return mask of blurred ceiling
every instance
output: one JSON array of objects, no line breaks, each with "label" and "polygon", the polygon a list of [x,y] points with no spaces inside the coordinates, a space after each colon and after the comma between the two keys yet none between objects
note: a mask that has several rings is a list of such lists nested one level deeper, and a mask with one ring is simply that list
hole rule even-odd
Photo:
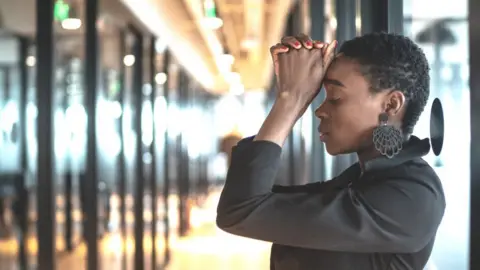
[{"label": "blurred ceiling", "polygon": [[[161,38],[167,45],[178,61],[205,89],[215,93],[225,93],[240,86],[249,91],[262,90],[270,86],[272,70],[269,47],[280,41],[290,8],[295,0],[130,0],[99,0],[102,21],[108,20],[114,29],[131,22],[144,31],[148,31]],[[4,31],[26,35],[33,37],[35,30],[35,0],[0,0],[0,28]],[[60,46],[76,51],[82,51],[83,27],[77,31],[72,32],[57,30],[57,35],[69,36],[69,46]],[[215,30],[205,21],[205,6],[208,2],[216,4],[216,17],[221,18],[223,25]],[[118,62],[117,48],[110,48],[103,51],[102,57],[108,62]],[[64,0],[77,6],[82,18],[84,14],[84,0]],[[234,60],[231,67],[225,64],[224,54],[232,55]],[[99,28],[103,35],[114,34],[118,31]]]},{"label": "blurred ceiling", "polygon": [[[122,0],[143,23],[166,42],[170,49],[179,61],[206,89],[216,93],[224,93],[229,91],[231,85],[238,86],[237,77],[232,75],[229,71],[240,74],[241,83],[247,91],[257,91],[270,87],[272,67],[269,51],[270,46],[277,43],[281,38],[288,14],[294,0],[215,0],[218,17],[223,20],[223,25],[217,29],[212,29],[206,25],[204,8],[205,0]],[[222,56],[226,53],[232,55],[234,59],[231,69],[226,68]]]}]

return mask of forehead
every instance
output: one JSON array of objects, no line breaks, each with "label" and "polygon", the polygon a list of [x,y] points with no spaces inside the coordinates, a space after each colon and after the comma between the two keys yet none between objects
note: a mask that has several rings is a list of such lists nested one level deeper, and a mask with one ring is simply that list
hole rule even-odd
[{"label": "forehead", "polygon": [[369,88],[369,83],[365,78],[359,71],[359,64],[353,60],[341,54],[337,55],[328,69],[325,78],[331,80],[335,80],[341,82],[344,86],[343,88],[349,92],[351,91],[356,93],[364,91],[367,92]]}]

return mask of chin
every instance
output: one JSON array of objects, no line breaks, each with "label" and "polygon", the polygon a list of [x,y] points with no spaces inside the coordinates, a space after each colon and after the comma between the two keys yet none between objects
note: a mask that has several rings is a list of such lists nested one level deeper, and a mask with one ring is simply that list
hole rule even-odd
[{"label": "chin", "polygon": [[330,143],[325,143],[325,145],[327,153],[333,156],[335,156],[341,154],[341,152],[338,147],[336,147]]},{"label": "chin", "polygon": [[326,141],[325,145],[327,153],[332,156],[337,156],[337,155],[353,153],[355,151],[347,151],[346,152],[345,147],[342,147],[339,145],[327,142]]}]

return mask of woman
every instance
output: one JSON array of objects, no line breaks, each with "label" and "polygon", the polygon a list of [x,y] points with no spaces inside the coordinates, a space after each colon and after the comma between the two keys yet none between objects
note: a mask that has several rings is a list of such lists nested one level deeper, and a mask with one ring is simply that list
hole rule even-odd
[{"label": "woman", "polygon": [[[414,127],[427,102],[429,94],[429,70],[428,63],[421,49],[408,38],[395,34],[376,33],[365,35],[346,42],[341,47],[338,54],[334,55],[336,42],[329,44],[314,42],[305,36],[287,37],[271,49],[277,75],[278,94],[270,113],[256,136],[242,140],[233,150],[232,160],[217,211],[217,225],[228,233],[273,242],[271,254],[271,269],[279,270],[314,269],[338,270],[423,269],[431,253],[436,232],[444,214],[445,200],[440,180],[432,169],[422,158],[430,149],[429,140],[411,136]],[[331,181],[292,187],[273,187],[283,144],[293,126],[320,90],[322,83],[326,92],[326,99],[314,114],[321,120],[319,137],[331,155],[357,152],[359,161]]]}]

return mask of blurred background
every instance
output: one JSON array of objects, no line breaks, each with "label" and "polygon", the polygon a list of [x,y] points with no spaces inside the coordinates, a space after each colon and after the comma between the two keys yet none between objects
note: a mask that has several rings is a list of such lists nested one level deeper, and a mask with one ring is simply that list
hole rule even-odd
[{"label": "blurred background", "polygon": [[[111,269],[234,270],[269,269],[270,244],[228,235],[215,228],[216,205],[227,172],[231,148],[240,138],[255,135],[274,101],[275,88],[269,47],[279,42],[282,36],[306,33],[317,39],[329,42],[337,38],[340,42],[371,31],[389,31],[406,34],[423,48],[431,65],[431,100],[414,133],[420,137],[429,137],[431,101],[438,97],[444,105],[446,132],[443,152],[439,157],[429,154],[427,158],[442,179],[448,203],[432,257],[426,270],[469,270],[470,166],[471,129],[469,43],[468,0],[389,0],[0,0],[0,269],[71,269]],[[329,180],[357,160],[355,156],[330,157],[318,140],[313,109],[323,101],[321,95],[293,129],[282,154],[282,164],[277,183],[287,185]]]}]

